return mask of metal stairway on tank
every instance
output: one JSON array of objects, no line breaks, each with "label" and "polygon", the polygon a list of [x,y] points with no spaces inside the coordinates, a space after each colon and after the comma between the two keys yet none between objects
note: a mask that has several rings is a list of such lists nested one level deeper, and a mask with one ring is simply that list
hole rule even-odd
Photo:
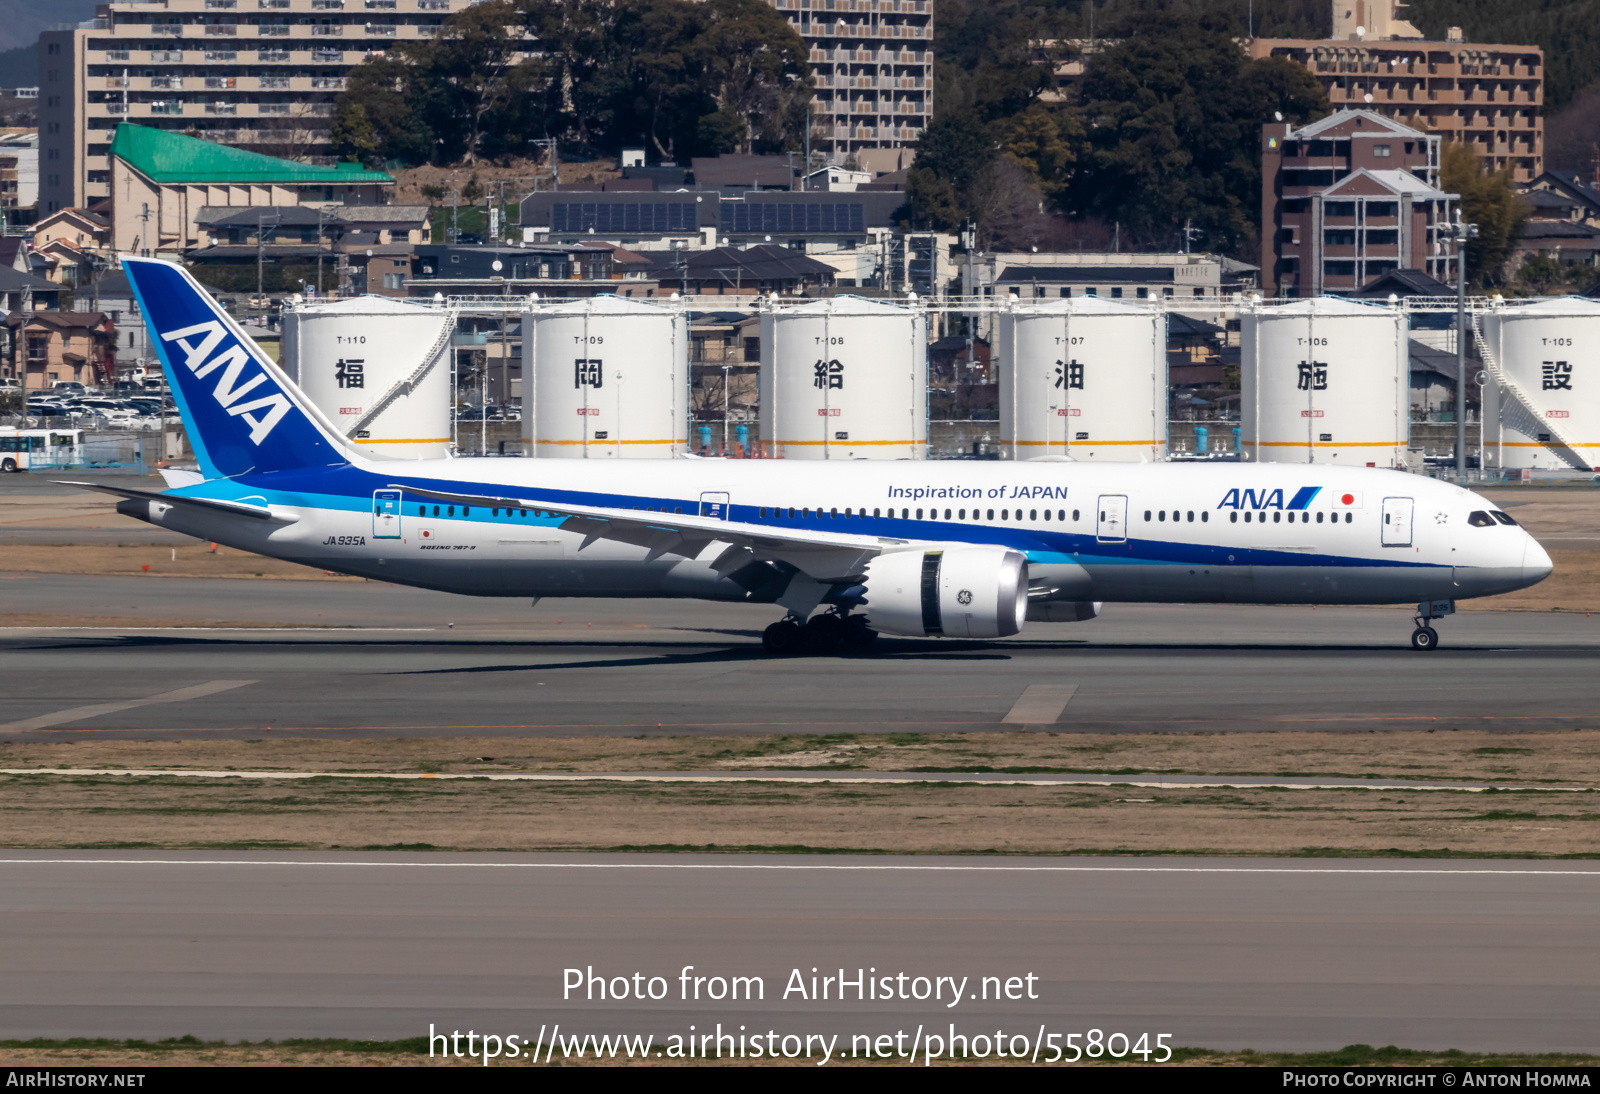
[{"label": "metal stairway on tank", "polygon": [[1503,424],[1536,440],[1543,432],[1552,439],[1542,443],[1576,470],[1589,471],[1591,466],[1579,453],[1572,439],[1560,424],[1560,419],[1542,417],[1532,400],[1502,367],[1488,345],[1482,330],[1479,313],[1475,311],[1473,317],[1473,336],[1481,357],[1492,379],[1510,399],[1501,399],[1501,412]]}]

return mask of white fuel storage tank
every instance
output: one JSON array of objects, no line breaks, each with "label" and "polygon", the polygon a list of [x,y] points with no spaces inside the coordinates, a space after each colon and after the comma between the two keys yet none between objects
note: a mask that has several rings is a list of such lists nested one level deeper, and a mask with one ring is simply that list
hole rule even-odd
[{"label": "white fuel storage tank", "polygon": [[1241,459],[1268,462],[1327,463],[1350,466],[1404,467],[1409,434],[1410,375],[1408,317],[1397,307],[1358,303],[1331,296],[1284,304],[1257,303],[1241,309]]},{"label": "white fuel storage tank", "polygon": [[918,459],[926,457],[927,387],[927,313],[923,308],[845,296],[796,305],[775,304],[761,315],[761,438],[766,456],[796,459]]},{"label": "white fuel storage tank", "polygon": [[1579,296],[1521,304],[1500,304],[1490,307],[1480,320],[1485,377],[1483,392],[1483,449],[1485,466],[1515,469],[1600,468],[1600,365],[1595,364],[1600,350],[1600,303]]},{"label": "white fuel storage tank", "polygon": [[1160,309],[1086,296],[1010,306],[997,316],[996,358],[999,374],[1000,434],[1013,460],[1069,455],[1077,461],[1136,462],[1165,458],[1167,447],[1166,316]]},{"label": "white fuel storage tank", "polygon": [[548,303],[532,302],[523,316],[524,371],[523,434],[529,455],[547,458],[669,458],[688,451],[688,318],[678,306],[606,295],[586,299]]},{"label": "white fuel storage tank", "polygon": [[373,295],[331,302],[304,303],[284,310],[282,318],[282,363],[289,376],[328,419],[366,452],[380,456],[412,459],[438,457],[446,453],[451,439],[451,374],[449,356],[456,315],[447,309]]}]

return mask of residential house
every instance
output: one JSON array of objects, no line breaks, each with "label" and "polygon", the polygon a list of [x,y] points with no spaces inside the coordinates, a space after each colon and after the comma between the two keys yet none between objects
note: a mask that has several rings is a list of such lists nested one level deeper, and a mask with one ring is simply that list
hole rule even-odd
[{"label": "residential house", "polygon": [[60,210],[45,217],[32,226],[34,247],[41,250],[56,242],[66,243],[79,252],[107,252],[110,244],[110,221],[103,216],[85,209],[73,207]]},{"label": "residential house", "polygon": [[111,382],[115,376],[113,357],[114,324],[109,316],[100,312],[73,312],[39,311],[31,314],[13,312],[4,322],[13,329],[13,374],[19,377],[26,371],[25,388],[29,390],[48,388],[58,381],[75,381],[88,386],[97,386]]},{"label": "residential house", "polygon": [[10,314],[26,313],[38,309],[52,309],[58,306],[61,290],[59,285],[29,273],[23,273],[10,266],[0,265],[0,311]]},{"label": "residential house", "polygon": [[686,249],[644,252],[654,261],[650,272],[664,290],[675,290],[704,295],[735,295],[752,296],[756,294],[815,295],[833,286],[836,275],[834,267],[786,247],[764,244],[742,249],[727,247],[693,251]]},{"label": "residential house", "polygon": [[657,295],[658,287],[652,272],[633,253],[610,245],[583,245],[545,244],[524,246],[447,244],[415,245],[410,278],[405,282],[407,294],[414,297],[489,295],[525,295],[536,292],[543,298],[569,298],[609,294],[647,297]]}]

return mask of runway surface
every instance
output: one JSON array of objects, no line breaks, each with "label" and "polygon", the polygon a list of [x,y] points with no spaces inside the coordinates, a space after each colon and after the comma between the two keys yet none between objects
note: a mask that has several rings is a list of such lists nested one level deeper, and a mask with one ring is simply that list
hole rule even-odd
[{"label": "runway surface", "polygon": [[[163,619],[176,629],[0,629],[7,684],[0,738],[255,736],[266,730],[322,736],[823,733],[983,731],[1035,727],[1067,732],[1320,729],[1337,731],[1460,728],[1566,729],[1599,727],[1591,669],[1600,647],[1600,619],[1576,613],[1463,612],[1440,623],[1441,649],[1424,655],[1408,649],[1410,618],[1404,609],[1111,605],[1092,623],[1030,625],[1018,639],[990,642],[884,639],[871,656],[770,658],[759,649],[760,630],[779,613],[771,606],[645,601],[509,601],[467,598],[371,583],[29,575],[0,578],[0,599],[9,611]],[[214,629],[217,620],[259,624],[261,629]]]},{"label": "runway surface", "polygon": [[[687,1027],[836,1033],[957,1032],[1166,1032],[1177,1045],[1300,1051],[1362,1043],[1482,1050],[1595,1051],[1593,1012],[1600,1003],[1600,936],[1594,929],[1600,874],[1591,864],[1360,861],[1029,859],[319,855],[6,852],[0,855],[0,1035],[243,1038],[310,1036],[406,1037],[437,1027],[530,1037],[559,1022],[565,1032],[686,1034]],[[1033,977],[1034,998],[940,1001],[782,997],[796,968],[809,988],[813,966],[820,976],[866,968],[881,976],[967,977],[967,995],[979,993],[983,977]],[[565,968],[608,976],[661,976],[669,990],[661,1002],[562,1000]],[[679,1000],[681,968],[705,977],[761,976],[766,998],[739,1003]]]}]

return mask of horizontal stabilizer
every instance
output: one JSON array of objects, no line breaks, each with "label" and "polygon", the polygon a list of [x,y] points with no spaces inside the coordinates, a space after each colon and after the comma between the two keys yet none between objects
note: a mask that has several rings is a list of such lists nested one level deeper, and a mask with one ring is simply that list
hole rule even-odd
[{"label": "horizontal stabilizer", "polygon": [[248,503],[186,496],[174,494],[103,485],[94,483],[53,480],[57,485],[67,485],[100,492],[133,500],[143,500],[182,506],[190,506],[233,515],[244,516],[286,525],[298,522],[298,516],[274,512],[269,506]]}]

